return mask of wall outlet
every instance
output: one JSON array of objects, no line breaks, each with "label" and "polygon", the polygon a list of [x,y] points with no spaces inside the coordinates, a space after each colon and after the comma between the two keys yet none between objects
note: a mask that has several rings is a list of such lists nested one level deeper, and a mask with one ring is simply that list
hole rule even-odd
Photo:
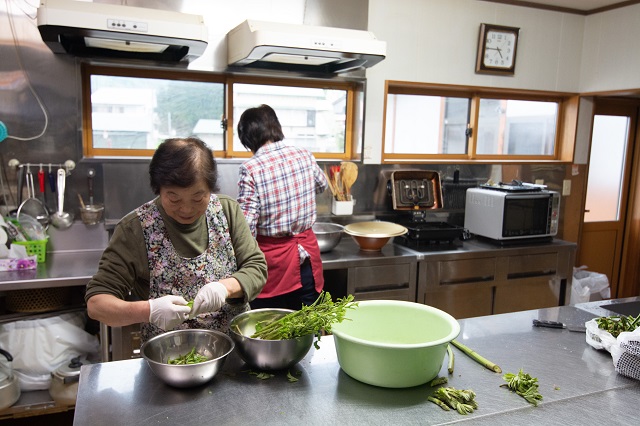
[{"label": "wall outlet", "polygon": [[571,180],[565,179],[564,181],[563,179],[562,195],[565,196],[569,196],[571,193]]}]

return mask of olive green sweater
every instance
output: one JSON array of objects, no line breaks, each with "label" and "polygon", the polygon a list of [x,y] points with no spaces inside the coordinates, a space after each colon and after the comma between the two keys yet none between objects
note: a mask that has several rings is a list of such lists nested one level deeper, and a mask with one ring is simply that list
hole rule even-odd
[{"label": "olive green sweater", "polygon": [[[141,224],[134,210],[126,215],[116,226],[112,237],[100,260],[98,271],[89,282],[86,289],[85,300],[96,294],[111,294],[123,300],[147,300],[149,296],[150,276],[146,245]],[[229,225],[229,230],[236,257],[238,269],[232,276],[238,280],[244,292],[244,301],[251,301],[260,293],[266,281],[267,269],[265,258],[252,235],[238,203],[233,199],[225,195],[217,195],[220,201]],[[204,215],[193,224],[183,225],[170,218],[156,199],[170,239],[179,255],[189,259],[203,253],[208,243],[208,231]]]}]

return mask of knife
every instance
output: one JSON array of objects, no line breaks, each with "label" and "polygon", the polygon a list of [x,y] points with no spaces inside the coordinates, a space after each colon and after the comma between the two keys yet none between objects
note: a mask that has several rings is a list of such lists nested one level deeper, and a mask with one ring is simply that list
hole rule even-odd
[{"label": "knife", "polygon": [[577,325],[568,325],[564,323],[556,321],[545,320],[533,319],[533,326],[540,327],[554,328],[565,329],[575,332],[582,332],[582,333],[586,332],[586,327]]}]

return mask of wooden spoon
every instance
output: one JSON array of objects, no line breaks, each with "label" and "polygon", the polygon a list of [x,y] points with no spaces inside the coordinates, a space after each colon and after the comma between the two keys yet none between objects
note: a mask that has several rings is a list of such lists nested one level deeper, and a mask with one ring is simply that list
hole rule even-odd
[{"label": "wooden spoon", "polygon": [[349,200],[351,198],[351,194],[350,189],[355,182],[357,178],[358,174],[358,169],[356,164],[351,162],[341,162],[341,172],[342,182]]}]

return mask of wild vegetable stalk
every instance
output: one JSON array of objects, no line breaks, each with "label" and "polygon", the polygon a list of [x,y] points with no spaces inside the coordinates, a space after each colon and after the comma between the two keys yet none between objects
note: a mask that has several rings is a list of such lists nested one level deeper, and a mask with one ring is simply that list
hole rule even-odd
[{"label": "wild vegetable stalk", "polygon": [[497,373],[503,372],[499,366],[483,357],[468,347],[454,339],[451,343],[470,357],[475,361],[479,363],[485,367]]},{"label": "wild vegetable stalk", "polygon": [[331,324],[343,322],[348,309],[352,309],[357,306],[357,302],[353,302],[354,298],[352,294],[344,298],[340,298],[334,303],[329,292],[322,292],[314,303],[308,306],[304,306],[299,310],[286,315],[274,321],[264,321],[256,324],[256,332],[249,337],[267,340],[281,340],[304,336],[309,334],[313,334],[319,337],[321,331],[331,332]]},{"label": "wild vegetable stalk", "polygon": [[448,372],[449,374],[453,374],[454,370],[454,355],[453,350],[452,350],[450,345],[447,345],[448,361]]},{"label": "wild vegetable stalk", "polygon": [[523,397],[526,401],[535,406],[538,406],[538,401],[543,399],[543,397],[538,391],[538,379],[530,376],[530,375],[526,373],[525,374],[521,368],[518,373],[519,374],[507,373],[502,377],[507,383],[500,386],[502,387],[506,387]]},{"label": "wild vegetable stalk", "polygon": [[465,415],[470,413],[477,409],[478,405],[475,401],[475,392],[471,390],[459,390],[452,387],[441,387],[436,390],[433,396],[429,396],[427,399],[432,402],[438,404],[444,411],[449,411],[449,407],[455,409],[460,414]]},{"label": "wild vegetable stalk", "polygon": [[640,327],[640,313],[637,317],[624,315],[620,316],[613,316],[596,318],[596,322],[599,328],[609,332],[613,337],[617,337],[622,332],[628,332],[633,331],[639,327]]}]

